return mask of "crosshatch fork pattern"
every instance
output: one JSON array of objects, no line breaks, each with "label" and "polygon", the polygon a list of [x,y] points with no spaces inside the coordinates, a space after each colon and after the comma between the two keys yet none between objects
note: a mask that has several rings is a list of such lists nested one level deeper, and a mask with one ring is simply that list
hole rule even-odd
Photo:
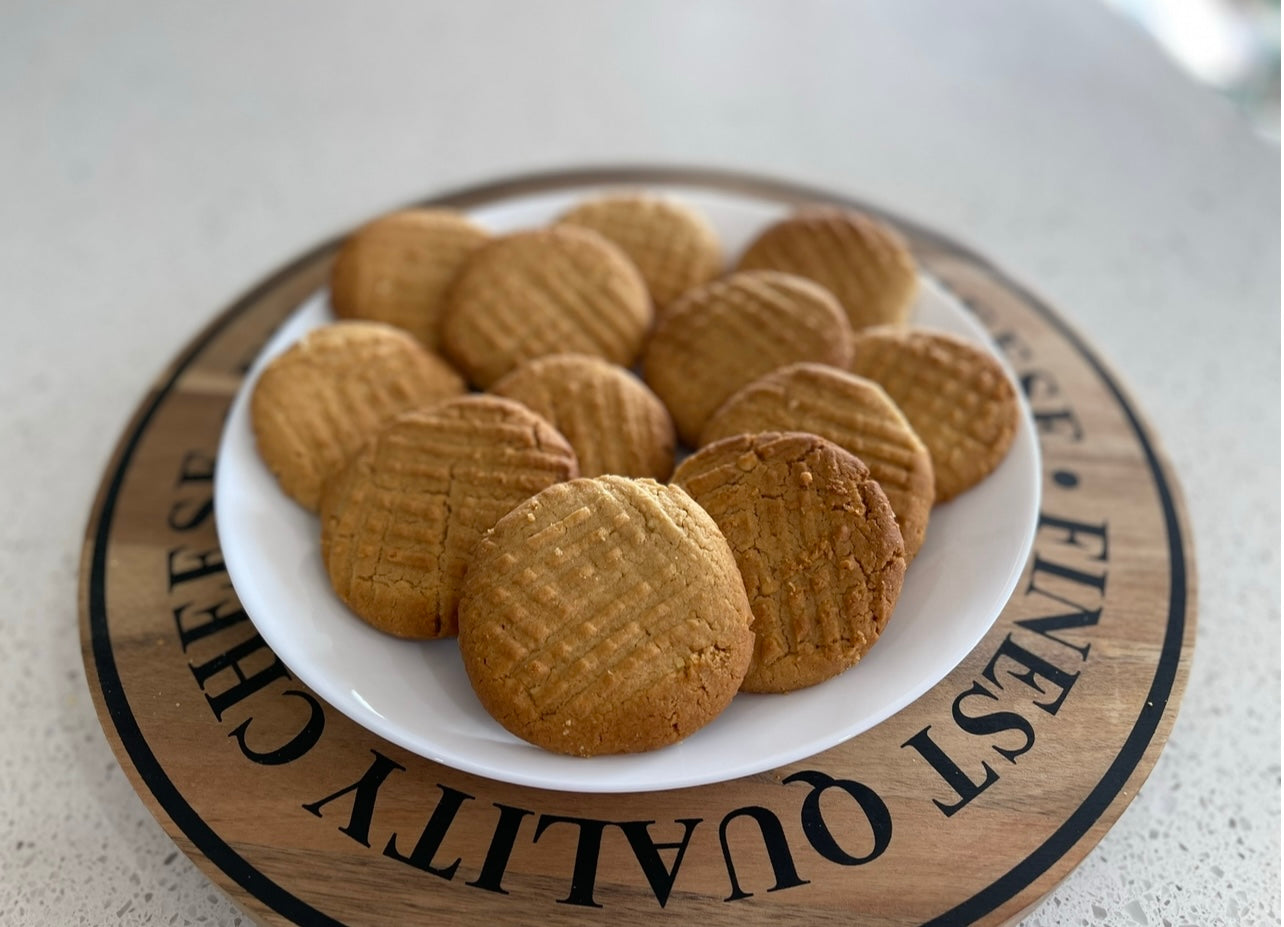
[{"label": "crosshatch fork pattern", "polygon": [[1004,458],[1015,436],[1018,412],[1014,388],[995,359],[958,338],[941,332],[879,328],[857,333],[851,371],[879,382],[900,408],[931,453],[935,474],[937,501],[947,501],[982,480]]},{"label": "crosshatch fork pattern", "polygon": [[511,400],[473,395],[403,415],[361,450],[339,478],[327,485],[322,504],[322,555],[337,595],[369,621],[373,617],[389,632],[417,638],[454,635],[458,594],[471,549],[486,529],[521,501],[552,484],[578,475],[574,454],[563,438],[541,419]]},{"label": "crosshatch fork pattern", "polygon": [[[461,648],[479,696],[497,720],[521,734],[552,727],[550,747],[566,752],[582,752],[616,740],[637,750],[637,738],[650,738],[657,723],[669,741],[712,718],[737,690],[751,651],[750,611],[733,556],[710,519],[684,491],[656,483],[609,476],[556,486],[504,518],[477,548],[461,607]],[[557,728],[562,719],[572,719],[587,731]],[[630,731],[630,719],[644,730]]]},{"label": "crosshatch fork pattern", "polygon": [[825,208],[811,208],[765,231],[752,243],[741,258],[738,270],[773,269],[797,274],[820,283],[840,300],[854,329],[880,324],[903,321],[918,283],[914,260],[898,232],[867,215]]},{"label": "crosshatch fork pattern", "polygon": [[560,351],[589,353],[628,367],[635,360],[652,319],[650,299],[640,274],[618,249],[596,233],[570,225],[512,234],[487,246],[473,256],[454,283],[443,320],[442,338],[446,351],[476,385],[485,388],[526,359]]},{"label": "crosshatch fork pattern", "polygon": [[715,232],[701,214],[677,201],[648,196],[617,196],[586,201],[564,216],[560,221],[594,230],[620,246],[637,265],[648,287],[657,310],[661,310],[686,291],[717,276],[722,271],[722,251]]}]

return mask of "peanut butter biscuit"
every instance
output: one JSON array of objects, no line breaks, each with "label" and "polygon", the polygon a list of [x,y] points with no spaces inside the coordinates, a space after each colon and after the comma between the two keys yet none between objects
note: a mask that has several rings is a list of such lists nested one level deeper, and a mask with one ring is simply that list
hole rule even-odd
[{"label": "peanut butter biscuit", "polygon": [[524,361],[547,354],[569,352],[593,354],[627,367],[635,361],[652,321],[652,304],[637,268],[616,246],[589,229],[565,226],[515,233],[499,239],[472,255],[452,287],[443,321],[442,336],[446,352],[476,385],[486,388]]},{"label": "peanut butter biscuit", "polygon": [[491,393],[517,400],[545,418],[567,438],[578,458],[581,475],[588,477],[610,474],[666,480],[673,471],[676,438],[671,417],[661,401],[631,372],[600,358],[581,354],[558,354],[532,359],[508,374],[491,388]]},{"label": "peanut butter biscuit", "polygon": [[653,750],[684,738],[720,714],[738,690],[754,648],[750,609],[731,550],[710,518],[683,490],[645,480],[606,476],[577,480],[547,489],[503,517],[479,544],[464,583],[459,616],[459,644],[468,676],[483,706],[506,729],[529,742],[558,753],[585,756]]},{"label": "peanut butter biscuit", "polygon": [[878,382],[898,405],[931,454],[935,476],[936,502],[945,502],[983,480],[1005,457],[1015,436],[1020,414],[1015,389],[996,357],[955,335],[925,329],[884,327],[859,332],[850,370]]},{"label": "peanut butter biscuit", "polygon": [[839,299],[855,331],[871,325],[905,322],[918,286],[914,259],[900,234],[888,225],[861,212],[827,207],[811,207],[765,229],[740,258],[739,270],[767,268],[789,272],[811,279],[830,290]]},{"label": "peanut butter biscuit", "polygon": [[738,434],[774,431],[797,431],[820,435],[857,456],[868,468],[886,494],[904,537],[907,562],[912,560],[923,542],[935,496],[932,462],[928,450],[899,409],[877,383],[832,367],[805,363],[778,369],[741,389],[722,405],[705,426],[700,439],[703,445]]},{"label": "peanut butter biscuit", "polygon": [[903,540],[884,492],[860,459],[819,436],[797,433],[764,433],[731,437],[705,447],[679,465],[674,478],[712,516],[734,552],[754,615],[755,653],[741,690],[753,692],[786,692],[823,682],[857,663],[882,634],[900,593],[906,566]]},{"label": "peanut butter biscuit", "polygon": [[510,509],[552,484],[578,476],[573,450],[553,427],[522,405],[500,397],[465,396],[401,415],[376,434],[324,488],[321,504],[321,554],[335,592],[358,616],[380,630],[405,638],[452,637],[457,631],[457,606],[461,581],[476,541]]},{"label": "peanut butter biscuit", "polygon": [[438,350],[440,320],[448,288],[468,257],[491,237],[488,232],[461,214],[445,209],[410,209],[383,216],[361,227],[345,240],[336,257],[331,274],[331,301],[336,317],[381,321],[407,330],[430,349]]},{"label": "peanut butter biscuit", "polygon": [[619,246],[638,267],[658,312],[686,291],[720,275],[723,267],[722,250],[715,231],[703,215],[688,205],[667,197],[640,193],[607,195],[583,202],[561,218],[559,222],[592,229]]},{"label": "peanut butter biscuit", "polygon": [[286,493],[311,511],[317,509],[322,483],[379,426],[402,411],[463,393],[467,389],[461,377],[442,359],[428,351],[409,334],[378,322],[347,321],[316,328],[265,366],[252,391],[250,413],[259,453]]},{"label": "peanut butter biscuit", "polygon": [[771,271],[742,272],[689,291],[661,316],[646,349],[643,361],[644,378],[672,413],[680,439],[694,446],[708,417],[738,389],[762,375],[789,363],[808,361],[845,366],[850,356],[851,330],[835,297],[814,283],[792,275]]}]

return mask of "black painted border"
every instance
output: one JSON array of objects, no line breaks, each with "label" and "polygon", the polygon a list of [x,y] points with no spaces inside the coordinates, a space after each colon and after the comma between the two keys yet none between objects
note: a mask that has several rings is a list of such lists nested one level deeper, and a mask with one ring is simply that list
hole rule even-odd
[{"label": "black painted border", "polygon": [[[643,183],[706,187],[787,201],[828,201],[884,215],[935,247],[969,261],[1022,298],[1074,347],[1114,396],[1141,446],[1156,486],[1164,516],[1170,564],[1169,612],[1164,640],[1147,699],[1129,736],[1099,783],[1072,814],[1038,849],[980,892],[923,926],[934,927],[971,923],[1007,902],[1049,869],[1077,843],[1110,806],[1141,761],[1163,717],[1177,677],[1187,617],[1187,566],[1175,494],[1146,431],[1115,380],[1083,341],[1045,302],[1007,277],[990,262],[938,234],[851,199],[801,185],[718,170],[680,168],[630,167],[589,169],[537,174],[462,189],[423,202],[462,208],[520,194],[552,191],[570,186]],[[86,606],[93,656],[103,700],[123,746],[144,784],[198,851],[245,890],[284,917],[301,924],[342,925],[260,873],[211,829],[174,786],[145,740],[131,710],[114,660],[105,599],[106,554],[116,503],[128,467],[152,419],[182,373],[216,336],[262,297],[336,244],[333,240],[316,247],[268,278],[227,309],[188,346],[145,400],[118,447],[86,532],[90,551]]]}]

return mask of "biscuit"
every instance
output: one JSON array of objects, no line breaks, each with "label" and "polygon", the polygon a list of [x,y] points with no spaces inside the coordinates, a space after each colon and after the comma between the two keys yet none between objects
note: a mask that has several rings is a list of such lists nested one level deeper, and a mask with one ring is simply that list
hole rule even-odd
[{"label": "biscuit", "polygon": [[676,439],[672,419],[661,401],[635,376],[623,368],[591,355],[559,354],[529,360],[492,386],[491,393],[517,400],[545,418],[564,435],[576,453],[582,477],[610,474],[666,480],[673,471]]},{"label": "biscuit", "polygon": [[860,459],[819,436],[799,433],[766,433],[731,437],[702,448],[678,467],[673,482],[682,487],[712,516],[734,552],[754,614],[755,653],[741,690],[752,692],[787,692],[822,682],[857,663],[882,634],[899,596],[906,567],[903,540],[886,496]]},{"label": "biscuit", "polygon": [[331,302],[336,317],[381,321],[407,330],[428,348],[438,351],[440,319],[448,287],[470,254],[491,238],[488,232],[459,213],[442,209],[410,209],[383,216],[361,227],[346,239],[337,254],[331,272]]},{"label": "biscuit", "polygon": [[925,329],[882,327],[858,333],[850,370],[878,382],[898,405],[931,454],[935,476],[937,502],[947,501],[978,483],[999,465],[1014,440],[1020,414],[1015,389],[996,357],[954,335]]},{"label": "biscuit", "polygon": [[843,306],[854,330],[885,323],[904,323],[918,286],[915,262],[901,235],[888,225],[860,212],[829,207],[811,207],[765,229],[750,245],[739,261],[738,269],[776,269],[809,278],[833,292]]},{"label": "biscuit", "polygon": [[851,331],[836,299],[816,284],[802,278],[773,271],[756,271],[735,274],[688,292],[660,316],[643,358],[644,379],[669,408],[682,441],[695,446],[706,419],[735,391],[760,376],[788,363],[810,361],[845,366],[850,357]]},{"label": "biscuit", "polygon": [[646,283],[657,313],[687,290],[721,275],[724,257],[716,233],[703,215],[689,206],[670,198],[640,193],[607,195],[585,201],[560,218],[559,222],[591,229],[619,246],[636,265]]},{"label": "biscuit", "polygon": [[554,752],[584,756],[651,750],[681,740],[714,718],[733,699],[748,666],[753,645],[749,604],[731,550],[708,515],[682,490],[650,481],[608,476],[560,484],[542,492],[502,518],[479,544],[464,583],[459,616],[459,644],[467,674],[483,706],[505,728],[522,739]]},{"label": "biscuit", "polygon": [[545,354],[571,352],[595,355],[627,367],[635,361],[652,321],[652,306],[644,283],[635,266],[617,247],[593,231],[569,225],[515,233],[499,239],[472,255],[452,287],[443,320],[442,339],[447,354],[477,387],[487,388],[522,362]]},{"label": "biscuit", "polygon": [[466,396],[400,415],[374,436],[324,488],[321,504],[321,552],[334,591],[357,615],[379,630],[405,638],[433,638],[456,634],[459,588],[476,541],[510,509],[552,484],[578,476],[573,450],[553,427],[522,405],[499,397]]},{"label": "biscuit", "polygon": [[907,563],[911,561],[923,543],[935,494],[931,454],[894,403],[877,383],[832,367],[814,364],[797,364],[776,370],[746,386],[727,400],[707,422],[700,437],[703,445],[738,434],[775,431],[797,431],[820,435],[855,455],[866,465],[887,496],[905,541]]},{"label": "biscuit", "polygon": [[310,510],[316,510],[323,481],[379,426],[402,411],[465,392],[463,379],[443,360],[428,351],[407,333],[377,322],[347,321],[316,328],[267,364],[253,387],[250,412],[259,453],[286,493]]}]

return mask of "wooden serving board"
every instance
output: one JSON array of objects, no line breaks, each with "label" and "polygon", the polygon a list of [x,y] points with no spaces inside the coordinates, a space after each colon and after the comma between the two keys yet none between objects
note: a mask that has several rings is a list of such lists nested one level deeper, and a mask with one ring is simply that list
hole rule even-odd
[{"label": "wooden serving board", "polygon": [[[1164,457],[1115,377],[1052,309],[981,258],[929,231],[888,217],[905,232],[924,268],[976,312],[1017,370],[1037,423],[1043,460],[1043,503],[1034,548],[1016,591],[984,641],[934,689],[880,726],[821,754],[761,775],[695,789],[618,795],[543,791],[484,780],[420,758],[377,738],[316,698],[266,649],[238,604],[221,559],[212,513],[212,475],[223,418],[252,358],[283,319],[324,281],[336,243],[320,247],[277,273],[218,317],[159,379],[129,426],[105,475],[88,527],[81,578],[82,641],[90,685],[106,734],[137,791],[182,850],[258,920],[273,924],[527,923],[602,924],[624,920],[747,925],[780,921],[877,925],[1006,924],[1019,919],[1079,863],[1121,813],[1152,767],[1175,719],[1194,644],[1194,571],[1182,502]],[[747,194],[782,203],[828,201],[869,208],[829,193],[756,178],[700,171],[624,169],[526,177],[437,197],[436,204],[467,208],[521,195],[603,184],[652,184]]]}]

